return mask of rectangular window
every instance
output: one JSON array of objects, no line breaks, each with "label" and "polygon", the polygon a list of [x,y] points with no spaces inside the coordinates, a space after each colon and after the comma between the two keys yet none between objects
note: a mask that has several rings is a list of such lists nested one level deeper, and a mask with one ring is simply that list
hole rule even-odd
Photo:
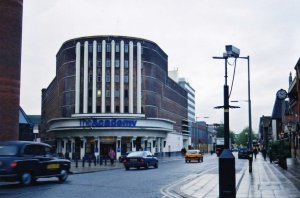
[{"label": "rectangular window", "polygon": [[119,75],[115,75],[115,81],[116,83],[120,82],[120,76]]},{"label": "rectangular window", "polygon": [[111,62],[108,58],[106,61],[106,67],[111,67]]},{"label": "rectangular window", "polygon": [[128,110],[128,106],[125,106],[124,108],[124,112],[126,113],[130,112]]},{"label": "rectangular window", "polygon": [[115,97],[120,97],[120,93],[119,90],[115,90],[114,93],[115,93]]},{"label": "rectangular window", "polygon": [[92,60],[88,60],[88,67],[92,67]]},{"label": "rectangular window", "polygon": [[128,65],[128,60],[125,60],[124,63],[124,67],[127,68],[128,68],[129,64]]},{"label": "rectangular window", "polygon": [[128,90],[125,90],[124,95],[125,98],[128,98]]},{"label": "rectangular window", "polygon": [[116,44],[115,48],[116,52],[119,52],[120,50],[120,45],[118,44]]},{"label": "rectangular window", "polygon": [[97,44],[97,52],[101,52],[102,48],[101,44]]},{"label": "rectangular window", "polygon": [[119,60],[115,60],[115,67],[120,67],[120,61]]},{"label": "rectangular window", "polygon": [[89,76],[89,82],[92,82],[93,75],[91,73]]},{"label": "rectangular window", "polygon": [[101,78],[102,80],[101,76],[97,76],[97,82],[102,82],[102,81]]},{"label": "rectangular window", "polygon": [[108,73],[106,76],[106,82],[110,82],[110,75]]},{"label": "rectangular window", "polygon": [[107,43],[109,44],[106,44],[106,52],[111,52],[111,44]]},{"label": "rectangular window", "polygon": [[88,49],[89,53],[93,52],[93,45],[88,45]]},{"label": "rectangular window", "polygon": [[129,79],[128,80],[128,75],[125,75],[124,78],[124,83],[128,83]]},{"label": "rectangular window", "polygon": [[110,105],[106,105],[106,112],[110,112]]},{"label": "rectangular window", "polygon": [[97,67],[102,67],[102,62],[100,61],[98,61],[98,63]]},{"label": "rectangular window", "polygon": [[106,97],[110,97],[110,90],[106,90]]},{"label": "rectangular window", "polygon": [[115,110],[117,114],[118,113],[120,112],[120,109],[118,105],[117,105]]},{"label": "rectangular window", "polygon": [[127,43],[126,45],[125,43],[124,48],[125,53],[128,53],[129,49],[128,50],[129,47]]}]

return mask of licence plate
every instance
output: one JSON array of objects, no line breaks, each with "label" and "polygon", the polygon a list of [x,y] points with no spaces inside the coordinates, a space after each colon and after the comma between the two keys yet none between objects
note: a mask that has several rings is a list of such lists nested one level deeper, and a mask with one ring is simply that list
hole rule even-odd
[{"label": "licence plate", "polygon": [[137,159],[130,159],[130,161],[137,161]]},{"label": "licence plate", "polygon": [[48,166],[47,164],[47,169],[58,169],[59,168],[59,164],[49,164]]}]

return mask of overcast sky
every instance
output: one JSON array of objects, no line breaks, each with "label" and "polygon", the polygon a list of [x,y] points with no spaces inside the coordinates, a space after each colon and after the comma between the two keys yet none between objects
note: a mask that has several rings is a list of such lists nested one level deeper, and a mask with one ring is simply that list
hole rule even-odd
[{"label": "overcast sky", "polygon": [[[67,40],[78,37],[98,35],[117,35],[137,37],[150,40],[158,44],[168,56],[168,64],[169,70],[178,69],[180,77],[184,77],[196,91],[196,112],[197,120],[203,120],[210,124],[223,122],[223,110],[215,110],[215,106],[223,105],[224,65],[224,60],[216,60],[211,58],[215,56],[222,56],[226,45],[231,44],[241,49],[241,56],[250,56],[252,115],[252,127],[254,131],[258,131],[259,117],[271,115],[277,91],[282,88],[287,90],[289,73],[295,76],[294,67],[300,56],[300,30],[299,26],[300,12],[300,1],[294,0],[253,0],[249,1],[243,0],[128,0],[55,0],[48,1],[34,0],[24,0],[23,7],[23,33],[21,87],[21,105],[27,114],[41,114],[41,89],[46,88],[55,76],[56,60],[56,54],[63,43]],[[236,73],[230,100],[247,100],[247,60],[237,59]],[[230,110],[230,130],[238,133],[248,126],[248,103],[243,101],[238,104],[233,102],[232,105],[238,105],[242,108]],[[231,85],[234,66],[228,65],[228,84]],[[230,63],[235,62],[231,58]]]}]

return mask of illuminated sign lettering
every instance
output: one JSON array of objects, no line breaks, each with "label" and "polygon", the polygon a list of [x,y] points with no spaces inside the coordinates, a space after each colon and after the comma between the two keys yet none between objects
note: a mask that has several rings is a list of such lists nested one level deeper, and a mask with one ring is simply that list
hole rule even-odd
[{"label": "illuminated sign lettering", "polygon": [[126,119],[122,120],[124,119],[83,119],[85,120],[80,120],[80,126],[87,127],[136,127],[137,120]]}]

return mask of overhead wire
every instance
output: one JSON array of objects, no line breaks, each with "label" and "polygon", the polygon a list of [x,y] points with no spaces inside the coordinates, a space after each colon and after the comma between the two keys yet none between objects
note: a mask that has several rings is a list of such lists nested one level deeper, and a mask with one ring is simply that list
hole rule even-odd
[{"label": "overhead wire", "polygon": [[[230,98],[232,91],[233,86],[235,77],[236,65],[237,58],[235,58],[234,63],[233,61],[234,67],[233,77],[232,80],[230,90],[228,98]],[[230,65],[233,65],[229,63],[227,63]]]}]

